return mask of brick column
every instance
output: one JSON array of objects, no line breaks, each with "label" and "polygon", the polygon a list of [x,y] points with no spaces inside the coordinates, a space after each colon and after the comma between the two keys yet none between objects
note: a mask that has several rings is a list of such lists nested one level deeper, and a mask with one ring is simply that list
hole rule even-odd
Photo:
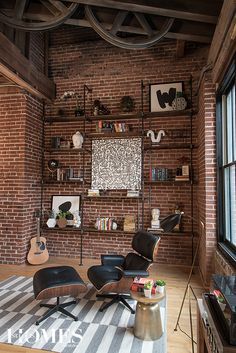
[{"label": "brick column", "polygon": [[210,75],[208,73],[204,78],[200,88],[199,97],[198,131],[199,150],[198,153],[199,175],[199,190],[198,194],[199,212],[200,219],[204,224],[204,229],[199,225],[199,233],[203,232],[199,252],[199,267],[205,284],[209,283],[210,277],[213,270],[213,259],[216,246],[216,138],[215,99],[215,88],[211,81]]},{"label": "brick column", "polygon": [[38,101],[29,95],[16,90],[14,93],[0,95],[0,120],[1,124],[0,135],[0,180],[1,178],[0,190],[0,263],[24,263],[28,249],[29,239],[36,234],[36,223],[34,215],[34,210],[40,207],[40,194],[41,164],[42,112],[42,103]]}]

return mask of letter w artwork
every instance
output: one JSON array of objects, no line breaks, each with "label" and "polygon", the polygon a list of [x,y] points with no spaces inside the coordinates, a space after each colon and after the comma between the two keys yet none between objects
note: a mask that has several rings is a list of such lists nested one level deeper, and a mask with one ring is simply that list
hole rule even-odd
[{"label": "letter w artwork", "polygon": [[177,92],[182,94],[182,82],[178,82],[174,83],[158,84],[150,85],[150,111],[153,112],[170,111],[174,109],[172,106],[173,101],[175,100],[177,96]]}]

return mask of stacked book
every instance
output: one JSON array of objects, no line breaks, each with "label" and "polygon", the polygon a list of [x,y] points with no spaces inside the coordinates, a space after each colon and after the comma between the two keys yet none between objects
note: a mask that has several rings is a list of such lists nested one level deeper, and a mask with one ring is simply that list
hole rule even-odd
[{"label": "stacked book", "polygon": [[112,224],[113,226],[113,219],[109,217],[98,217],[96,221],[96,227],[98,230],[105,231],[109,231],[113,229]]},{"label": "stacked book", "polygon": [[160,168],[152,167],[150,170],[150,181],[164,181],[169,180],[170,176],[169,174],[169,170],[166,168]]},{"label": "stacked book", "polygon": [[144,287],[145,283],[150,282],[152,283],[152,294],[156,294],[156,290],[155,281],[153,279],[146,277],[148,278],[139,277],[135,277],[130,289],[131,290],[137,292],[142,292],[144,291]]},{"label": "stacked book", "polygon": [[96,196],[100,196],[100,194],[99,189],[88,189],[88,196],[92,197]]}]

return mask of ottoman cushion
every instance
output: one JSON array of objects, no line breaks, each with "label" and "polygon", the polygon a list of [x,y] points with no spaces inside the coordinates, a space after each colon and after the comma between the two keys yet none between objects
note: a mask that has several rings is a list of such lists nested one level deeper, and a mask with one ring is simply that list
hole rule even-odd
[{"label": "ottoman cushion", "polygon": [[67,296],[68,295],[76,297],[82,292],[86,292],[87,287],[77,272],[73,267],[69,266],[59,266],[55,267],[49,267],[41,269],[35,273],[33,280],[33,286],[35,298],[40,300],[43,299],[47,299],[55,297]]}]

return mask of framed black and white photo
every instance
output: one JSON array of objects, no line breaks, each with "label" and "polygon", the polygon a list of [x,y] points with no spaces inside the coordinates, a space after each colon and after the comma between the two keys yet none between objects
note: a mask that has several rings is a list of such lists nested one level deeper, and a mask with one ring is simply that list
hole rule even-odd
[{"label": "framed black and white photo", "polygon": [[74,215],[78,215],[80,210],[80,195],[70,195],[66,196],[58,195],[53,195],[52,198],[52,204],[51,206],[53,211],[57,214],[61,211],[64,212],[69,212]]},{"label": "framed black and white photo", "polygon": [[176,110],[174,105],[173,104],[173,103],[178,96],[182,96],[183,92],[183,83],[181,82],[172,82],[174,83],[170,83],[150,84],[149,87],[150,111],[151,112],[156,112],[169,111]]}]

